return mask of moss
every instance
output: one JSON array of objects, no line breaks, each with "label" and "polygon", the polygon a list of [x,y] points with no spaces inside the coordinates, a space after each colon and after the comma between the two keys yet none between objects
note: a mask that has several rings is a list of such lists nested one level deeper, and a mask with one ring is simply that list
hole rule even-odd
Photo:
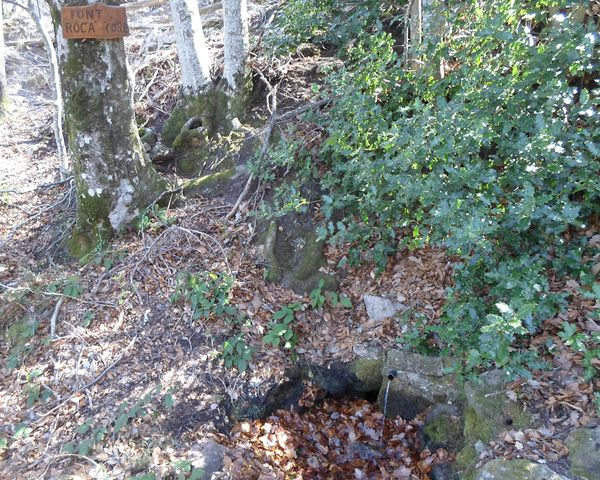
[{"label": "moss", "polygon": [[227,87],[224,79],[218,86],[217,89],[222,92],[221,106],[227,107],[223,111],[227,112],[229,118],[231,119],[235,118],[242,119],[245,115],[251,100],[253,88],[253,84],[251,75],[240,75],[236,80],[236,84],[242,85],[234,92],[227,91]]},{"label": "moss", "polygon": [[94,237],[87,232],[83,231],[80,229],[76,228],[71,234],[68,240],[68,250],[70,255],[76,258],[80,259],[84,257],[95,249]]},{"label": "moss", "polygon": [[272,220],[269,225],[264,242],[264,255],[268,265],[266,273],[266,280],[270,282],[278,282],[282,276],[282,270],[275,253],[275,249],[277,238],[277,234],[278,226],[276,221]]},{"label": "moss", "polygon": [[368,392],[378,390],[383,382],[382,370],[383,362],[383,357],[377,358],[359,358],[353,361],[350,366],[350,371],[356,376],[360,383],[359,386],[359,391]]},{"label": "moss", "polygon": [[503,372],[499,370],[485,373],[480,378],[480,382],[466,382],[465,387],[467,406],[465,411],[464,426],[465,448],[457,455],[456,466],[457,471],[461,472],[461,478],[468,480],[474,477],[474,467],[478,460],[478,456],[475,446],[477,442],[488,443],[505,429],[525,429],[534,427],[533,417],[518,404],[509,400],[505,393],[506,389]]},{"label": "moss", "polygon": [[173,142],[173,148],[177,150],[186,150],[196,148],[200,148],[204,149],[208,148],[210,143],[205,129],[182,129]]},{"label": "moss", "polygon": [[[464,428],[463,432],[465,439],[465,445],[461,451],[456,456],[455,467],[455,471],[459,473],[461,479],[470,480],[474,477],[474,469],[479,457],[474,444],[478,441],[478,434],[477,415],[473,409],[467,407],[464,413]],[[489,436],[491,432],[484,426],[482,426],[482,437]]]},{"label": "moss", "polygon": [[194,96],[189,95],[181,96],[166,122],[163,128],[162,137],[163,144],[176,148],[175,144],[175,140],[181,132],[186,122],[193,117],[200,118],[202,125],[211,137],[218,132],[227,133],[231,130],[231,124],[229,118],[229,101],[227,96],[223,91],[216,87]]},{"label": "moss", "polygon": [[174,146],[174,141],[180,133],[185,123],[191,118],[195,116],[201,118],[205,114],[206,106],[206,96],[202,94],[197,96],[183,96],[179,98],[175,107],[164,125],[162,133],[162,142],[168,146]]},{"label": "moss", "polygon": [[460,418],[456,416],[448,414],[440,414],[427,423],[423,429],[428,441],[428,445],[431,445],[430,449],[434,450],[440,447],[454,449],[456,445],[461,443],[463,432],[463,427]]},{"label": "moss", "polygon": [[193,179],[187,182],[183,186],[183,192],[185,196],[192,196],[196,195],[209,196],[215,196],[221,194],[230,182],[239,176],[245,173],[245,167],[242,166],[229,169],[222,172],[215,173],[201,177],[197,179]]},{"label": "moss", "polygon": [[575,430],[570,433],[565,442],[569,450],[569,461],[571,473],[586,480],[600,480],[600,427],[594,428],[580,428]]},{"label": "moss", "polygon": [[323,252],[324,240],[318,240],[315,232],[308,232],[304,238],[304,245],[302,251],[302,261],[293,277],[298,281],[302,281],[307,279],[317,271],[325,264],[325,260],[323,256]]},{"label": "moss", "polygon": [[37,325],[35,321],[31,319],[26,319],[13,323],[7,327],[4,333],[4,337],[10,347],[13,347],[23,345],[29,341],[34,336],[36,327]]}]

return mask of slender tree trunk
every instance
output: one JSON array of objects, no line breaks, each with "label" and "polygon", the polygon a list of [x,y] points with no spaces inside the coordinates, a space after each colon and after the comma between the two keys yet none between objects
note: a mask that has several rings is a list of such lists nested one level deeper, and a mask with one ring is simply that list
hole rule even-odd
[{"label": "slender tree trunk", "polygon": [[[65,121],[68,139],[68,147],[73,166],[77,196],[77,226],[71,241],[71,252],[79,256],[86,253],[100,240],[129,227],[148,205],[155,200],[164,188],[164,184],[146,157],[139,138],[133,110],[133,80],[129,73],[123,39],[105,40],[64,40],[61,28],[57,26],[58,55],[65,105]],[[65,0],[62,5],[77,5],[79,0]],[[60,15],[55,11],[52,18],[58,19]],[[115,0],[110,0],[108,4],[116,4]]]},{"label": "slender tree trunk", "polygon": [[2,0],[0,0],[0,117],[7,112],[8,104],[8,90],[6,73],[5,64],[5,49],[3,27],[3,4]]},{"label": "slender tree trunk", "polygon": [[201,118],[204,127],[212,129],[212,110],[210,99],[213,89],[210,74],[211,61],[203,32],[198,6],[196,0],[169,0],[177,41],[177,48],[181,71],[181,89],[177,104],[165,124],[162,133],[162,140],[167,145],[173,145],[182,128],[190,118],[195,117]]},{"label": "slender tree trunk", "polygon": [[224,38],[224,77],[230,90],[236,91],[243,87],[246,75],[246,63],[249,47],[249,35],[247,5],[247,0],[223,0]]},{"label": "slender tree trunk", "polygon": [[211,85],[210,71],[211,61],[206,44],[200,17],[197,0],[170,0],[171,13],[176,34],[178,55],[181,68],[181,86],[183,95],[196,95],[205,91]]},{"label": "slender tree trunk", "polygon": [[67,150],[65,143],[63,129],[63,102],[58,61],[54,44],[50,35],[46,30],[42,21],[42,11],[38,0],[28,0],[28,10],[43,38],[47,54],[51,69],[50,81],[54,94],[54,101],[55,105],[53,127],[60,165],[61,179],[65,178],[69,169]]}]

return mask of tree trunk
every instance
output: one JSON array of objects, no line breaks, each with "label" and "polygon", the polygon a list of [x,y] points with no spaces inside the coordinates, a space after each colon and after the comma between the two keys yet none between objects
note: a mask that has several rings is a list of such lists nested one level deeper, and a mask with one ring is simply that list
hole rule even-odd
[{"label": "tree trunk", "polygon": [[228,98],[227,107],[227,116],[228,124],[232,124],[234,118],[241,118],[245,113],[252,88],[251,80],[247,70],[247,59],[249,51],[249,33],[247,7],[247,0],[223,0],[224,46],[224,88]]},{"label": "tree trunk", "polygon": [[43,38],[47,54],[51,69],[50,81],[54,94],[54,100],[55,106],[53,123],[53,127],[60,165],[61,179],[65,179],[68,171],[68,158],[63,131],[63,104],[62,91],[60,83],[60,75],[57,56],[53,41],[43,24],[42,19],[43,13],[38,0],[28,0],[28,10]]},{"label": "tree trunk", "polygon": [[223,0],[224,38],[224,77],[230,90],[235,91],[242,87],[246,76],[246,60],[248,55],[249,43],[249,36],[247,6],[247,0]]},{"label": "tree trunk", "polygon": [[177,42],[177,48],[181,71],[181,90],[177,104],[163,127],[162,140],[166,145],[173,145],[182,128],[190,118],[195,117],[202,118],[202,125],[212,130],[212,120],[214,108],[211,99],[213,89],[210,74],[211,61],[203,32],[198,6],[196,0],[170,0],[170,4]]},{"label": "tree trunk", "polygon": [[211,85],[210,71],[211,61],[206,44],[197,3],[197,0],[170,0],[170,7],[176,35],[178,56],[181,69],[181,87],[183,95],[196,95],[205,91]]},{"label": "tree trunk", "polygon": [[2,0],[0,0],[0,117],[7,112],[8,104],[8,90],[6,73],[5,64],[5,49],[3,29],[3,4]]},{"label": "tree trunk", "polygon": [[[85,253],[99,241],[127,228],[164,189],[164,182],[155,171],[145,155],[139,138],[133,110],[133,81],[129,74],[123,39],[105,40],[65,40],[62,35],[62,29],[57,25],[57,40],[65,109],[65,123],[77,194],[77,227],[72,237],[71,248],[72,253],[79,256]],[[66,0],[62,5],[76,5],[79,0]],[[53,18],[59,19],[59,12],[53,12]],[[117,3],[112,0],[108,4]]]}]

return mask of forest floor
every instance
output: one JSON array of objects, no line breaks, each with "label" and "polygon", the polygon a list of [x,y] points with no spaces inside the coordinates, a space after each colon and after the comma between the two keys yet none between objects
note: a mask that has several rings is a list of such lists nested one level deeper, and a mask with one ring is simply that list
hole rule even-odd
[{"label": "forest floor", "polygon": [[[284,411],[265,421],[236,422],[231,417],[234,405],[251,404],[283,379],[292,362],[289,351],[263,344],[275,311],[294,302],[307,307],[310,298],[264,281],[264,261],[256,241],[256,219],[244,210],[229,222],[224,219],[233,205],[209,199],[190,199],[158,218],[150,216],[143,230],[123,235],[82,263],[65,255],[65,240],[74,217],[73,183],[60,181],[51,125],[52,114],[45,56],[23,17],[16,22],[7,21],[9,79],[14,112],[0,127],[0,326],[6,334],[0,343],[0,478],[155,478],[193,478],[193,461],[200,444],[208,437],[227,447],[226,469],[230,478],[286,478],[293,473],[300,478],[426,478],[432,463],[446,459],[447,453],[415,451],[414,425],[398,419],[387,420],[388,437],[383,438],[377,428],[383,415],[366,400],[324,401],[304,416]],[[300,362],[321,365],[351,360],[364,349],[396,347],[404,329],[398,320],[370,321],[363,302],[364,294],[382,295],[401,301],[431,324],[440,317],[454,260],[435,248],[401,252],[391,259],[385,272],[377,275],[372,265],[341,268],[339,292],[348,296],[353,307],[304,308],[296,313],[293,327],[299,339],[295,350]],[[543,418],[544,444],[516,440],[531,439],[533,433],[508,431],[489,445],[486,455],[561,461],[567,452],[561,441],[573,427],[598,423],[591,396],[600,385],[584,381],[580,356],[562,347],[557,331],[563,320],[588,323],[590,306],[567,281],[554,286],[570,292],[571,307],[558,318],[551,319],[534,342],[541,345],[550,337],[558,347],[547,358],[556,368],[514,384],[515,394]],[[165,6],[144,17],[127,43],[132,65],[137,75],[136,112],[151,125],[159,124],[176,97],[176,54]],[[246,315],[241,323],[214,316],[195,320],[189,303],[172,300],[181,272],[227,274],[234,278],[230,303]],[[371,440],[385,443],[391,461],[374,458],[345,461],[328,451],[326,434],[304,443],[307,431]],[[240,332],[254,352],[247,371],[223,366],[223,343]],[[292,60],[281,92],[303,103],[302,70],[313,71],[315,59],[299,57]],[[218,19],[206,20],[209,43],[215,52],[220,48]],[[347,251],[326,246],[327,269],[334,270]],[[255,19],[266,13],[259,5],[251,4]],[[22,340],[20,348],[11,348],[17,336]],[[50,338],[51,324],[56,324],[55,338]]]}]

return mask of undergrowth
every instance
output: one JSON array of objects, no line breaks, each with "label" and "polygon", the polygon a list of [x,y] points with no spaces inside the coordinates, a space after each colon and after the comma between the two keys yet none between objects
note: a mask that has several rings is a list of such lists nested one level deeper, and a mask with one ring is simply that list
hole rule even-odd
[{"label": "undergrowth", "polygon": [[[336,2],[291,0],[286,8],[296,16],[284,14],[275,41],[281,48],[307,41],[333,44],[344,59],[344,66],[330,75],[322,92],[333,100],[325,113],[304,118],[324,133],[322,142],[310,146],[289,133],[279,144],[268,169],[262,167],[264,179],[283,178],[277,193],[276,214],[305,206],[298,184],[316,178],[325,193],[319,206],[326,222],[319,234],[335,244],[352,244],[350,260],[356,264],[366,251],[382,271],[390,256],[400,248],[441,247],[459,258],[440,323],[421,327],[419,339],[435,332],[445,346],[442,351],[463,357],[467,371],[496,365],[518,375],[542,365],[526,339],[540,329],[541,323],[567,307],[569,294],[552,287],[552,279],[568,277],[578,280],[582,295],[600,302],[598,283],[591,271],[591,259],[599,250],[589,240],[599,229],[600,197],[599,35],[593,18],[583,21],[575,15],[579,2],[560,0],[449,2],[435,10],[435,21],[407,69],[398,40],[402,21],[378,2],[366,2],[346,12],[349,22],[339,22],[341,7]],[[597,342],[589,336],[586,349],[598,353]]]}]

